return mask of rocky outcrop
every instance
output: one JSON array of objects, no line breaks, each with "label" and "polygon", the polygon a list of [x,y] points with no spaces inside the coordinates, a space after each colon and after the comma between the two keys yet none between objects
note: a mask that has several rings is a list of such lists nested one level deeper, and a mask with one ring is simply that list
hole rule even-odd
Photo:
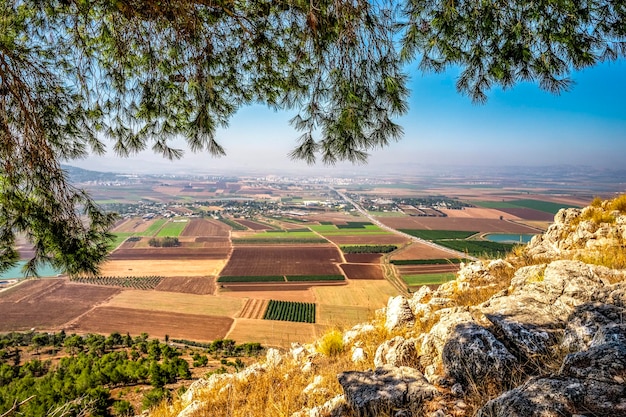
[{"label": "rocky outcrop", "polygon": [[346,400],[349,406],[361,416],[369,416],[373,417],[388,412],[392,409],[409,409],[435,397],[438,393],[437,389],[431,385],[418,370],[409,367],[385,365],[374,370],[361,372],[355,371],[344,372],[338,375],[338,380],[344,391]]}]

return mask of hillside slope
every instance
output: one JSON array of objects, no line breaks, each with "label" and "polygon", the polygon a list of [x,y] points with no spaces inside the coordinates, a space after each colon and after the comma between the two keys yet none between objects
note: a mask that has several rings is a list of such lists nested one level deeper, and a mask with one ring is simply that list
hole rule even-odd
[{"label": "hillside slope", "polygon": [[503,260],[476,262],[464,265],[455,280],[433,291],[424,286],[409,299],[399,296],[389,300],[387,308],[379,311],[376,319],[344,332],[331,331],[312,345],[295,345],[287,353],[270,349],[264,362],[249,367],[237,374],[224,374],[197,381],[180,397],[151,411],[151,417],[250,416],[321,417],[330,416],[480,416],[626,416],[626,195],[611,201],[595,201],[585,209],[561,209],[546,233]]}]

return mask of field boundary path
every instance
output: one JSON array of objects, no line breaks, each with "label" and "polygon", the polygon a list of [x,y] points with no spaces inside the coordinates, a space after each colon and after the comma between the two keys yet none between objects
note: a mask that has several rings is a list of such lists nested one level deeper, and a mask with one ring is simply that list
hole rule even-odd
[{"label": "field boundary path", "polygon": [[371,215],[357,203],[348,197],[348,196],[329,185],[328,187],[330,190],[335,192],[347,202],[353,205],[358,212],[364,216],[374,224],[379,227],[390,232],[397,234],[411,240],[411,241],[418,242],[449,253],[460,258],[470,259],[474,261],[478,261],[478,258],[469,255],[437,244],[433,242],[402,232],[386,225],[379,221]]}]

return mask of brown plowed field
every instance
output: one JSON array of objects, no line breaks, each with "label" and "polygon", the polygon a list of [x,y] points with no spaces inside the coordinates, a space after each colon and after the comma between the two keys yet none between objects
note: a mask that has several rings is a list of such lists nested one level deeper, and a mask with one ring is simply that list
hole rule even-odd
[{"label": "brown plowed field", "polygon": [[382,256],[381,254],[373,253],[364,253],[360,254],[344,254],[344,257],[348,263],[371,263],[375,264],[380,263]]},{"label": "brown plowed field", "polygon": [[212,260],[225,259],[230,251],[230,247],[198,248],[173,247],[171,248],[134,248],[130,249],[122,248],[114,251],[109,258],[111,260],[145,260],[149,259],[168,260],[179,260],[183,259],[196,260]]},{"label": "brown plowed field", "polygon": [[500,211],[516,216],[521,219],[535,221],[550,221],[554,220],[554,215],[550,213],[528,208],[501,208]]},{"label": "brown plowed field", "polygon": [[536,230],[523,225],[504,220],[495,219],[473,218],[463,218],[459,217],[455,218],[447,217],[390,217],[378,219],[383,223],[393,228],[398,229],[435,230],[456,230],[482,232],[522,233],[535,233]]},{"label": "brown plowed field", "polygon": [[16,331],[34,328],[41,329],[55,329],[83,314],[97,304],[104,302],[120,292],[121,290],[116,288],[77,284],[71,283],[65,279],[32,279],[24,282],[1,293],[0,294],[0,331]]},{"label": "brown plowed field", "polygon": [[146,331],[151,337],[164,338],[166,334],[173,338],[187,339],[198,341],[209,341],[225,338],[233,322],[233,318],[225,317],[175,313],[112,307],[98,307],[81,317],[66,330],[74,332],[90,332],[108,334],[115,332],[128,333],[134,336]]},{"label": "brown plowed field", "polygon": [[153,219],[145,220],[140,217],[135,217],[126,220],[121,223],[116,225],[111,231],[115,233],[115,232],[126,233],[137,233],[144,232],[155,220]]},{"label": "brown plowed field", "polygon": [[449,218],[468,218],[479,219],[477,218],[486,219],[495,219],[499,220],[500,216],[503,216],[507,219],[516,220],[520,219],[513,213],[509,213],[510,215],[506,216],[498,209],[468,207],[460,210],[454,209],[441,209],[441,212],[445,213]]},{"label": "brown plowed field", "polygon": [[154,290],[161,291],[195,294],[214,294],[215,290],[215,279],[212,277],[165,277]]},{"label": "brown plowed field", "polygon": [[431,274],[436,273],[443,273],[456,272],[460,269],[460,265],[450,264],[446,264],[444,265],[404,265],[396,266],[401,275]]},{"label": "brown plowed field", "polygon": [[262,319],[269,303],[269,300],[259,299],[248,299],[241,312],[238,316],[239,318],[258,319]]},{"label": "brown plowed field", "polygon": [[253,276],[276,275],[335,275],[340,273],[335,263],[341,262],[341,256],[336,247],[319,245],[313,246],[283,246],[236,246],[227,264],[220,275],[225,276]]},{"label": "brown plowed field", "polygon": [[396,234],[387,234],[383,235],[358,235],[324,236],[328,240],[338,245],[351,244],[371,244],[375,245],[394,244],[403,244],[409,241],[407,238]]},{"label": "brown plowed field", "polygon": [[438,249],[427,244],[416,242],[414,242],[405,248],[395,253],[391,257],[391,259],[398,260],[423,259],[447,259],[451,257],[450,252]]},{"label": "brown plowed field", "polygon": [[370,265],[348,264],[339,265],[349,279],[367,279],[380,280],[384,279],[383,273],[380,265]]},{"label": "brown plowed field", "polygon": [[211,219],[198,219],[196,218],[191,220],[179,236],[216,236],[229,237],[230,227],[219,221]]},{"label": "brown plowed field", "polygon": [[273,229],[270,227],[253,221],[247,220],[238,220],[240,219],[234,221],[241,224],[246,227],[247,227],[252,230],[257,231],[264,230],[268,230]]}]

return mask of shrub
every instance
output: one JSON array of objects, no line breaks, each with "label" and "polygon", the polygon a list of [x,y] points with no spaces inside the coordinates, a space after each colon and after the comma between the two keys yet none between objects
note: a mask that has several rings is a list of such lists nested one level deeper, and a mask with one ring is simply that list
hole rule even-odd
[{"label": "shrub", "polygon": [[317,346],[317,351],[322,354],[326,356],[331,357],[335,356],[343,352],[343,336],[340,331],[335,329],[330,331],[322,336],[319,340]]}]

